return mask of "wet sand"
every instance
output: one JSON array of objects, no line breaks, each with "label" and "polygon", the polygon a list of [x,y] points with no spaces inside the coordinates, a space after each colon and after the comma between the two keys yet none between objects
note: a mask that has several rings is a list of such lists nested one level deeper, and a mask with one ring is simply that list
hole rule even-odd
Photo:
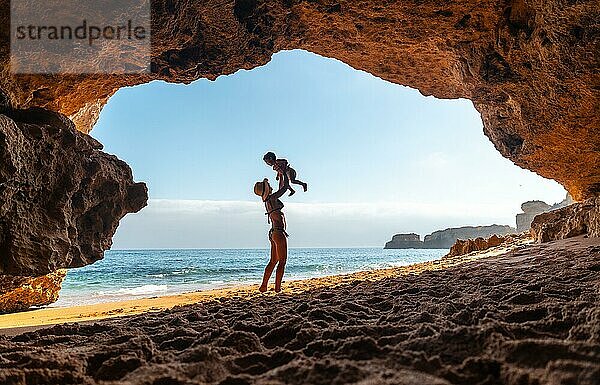
[{"label": "wet sand", "polygon": [[360,276],[331,277],[316,288],[306,288],[307,281],[290,283],[283,295],[233,295],[209,299],[197,304],[96,322],[60,325],[15,336],[0,336],[0,383],[107,384],[349,384],[597,384],[600,377],[600,239],[579,238],[525,247],[506,253],[474,257],[467,263],[442,260],[418,271],[399,270],[384,277],[375,272]]}]

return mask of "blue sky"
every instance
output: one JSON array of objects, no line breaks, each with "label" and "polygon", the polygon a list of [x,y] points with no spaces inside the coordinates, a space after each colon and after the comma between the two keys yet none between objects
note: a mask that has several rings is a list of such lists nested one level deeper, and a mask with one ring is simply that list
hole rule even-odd
[{"label": "blue sky", "polygon": [[[119,90],[109,101],[92,133],[105,147],[105,151],[115,154],[132,166],[135,178],[148,184],[152,204],[138,215],[126,217],[115,238],[115,248],[174,247],[257,247],[264,243],[265,224],[252,189],[254,182],[267,176],[274,181],[274,173],[262,162],[262,156],[268,149],[289,160],[301,179],[309,183],[309,193],[299,192],[286,202],[293,202],[288,208],[295,213],[298,246],[337,246],[378,245],[396,232],[413,231],[424,233],[443,227],[498,222],[514,225],[514,216],[524,200],[541,199],[551,203],[562,200],[565,193],[561,186],[520,168],[501,156],[483,134],[480,117],[469,100],[443,100],[422,96],[418,91],[389,83],[337,61],[302,51],[289,51],[276,54],[267,66],[220,77],[215,81],[199,80],[189,85],[156,82]],[[209,215],[205,209],[218,206],[219,215]],[[336,236],[322,236],[333,226]],[[254,207],[256,218],[242,207]]]}]

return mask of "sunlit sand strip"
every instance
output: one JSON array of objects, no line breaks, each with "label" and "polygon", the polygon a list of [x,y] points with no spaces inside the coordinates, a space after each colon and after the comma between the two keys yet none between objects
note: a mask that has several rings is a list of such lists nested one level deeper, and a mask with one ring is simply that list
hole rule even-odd
[{"label": "sunlit sand strip", "polygon": [[[228,298],[235,297],[250,298],[262,295],[276,295],[272,292],[262,294],[258,292],[258,285],[248,285],[229,288],[200,291],[176,295],[131,300],[61,308],[46,308],[12,314],[0,315],[0,329],[8,329],[97,320],[164,310],[179,306],[188,305],[220,298]],[[513,244],[500,246],[481,252],[475,252],[466,255],[393,268],[359,272],[350,274],[338,275],[294,281],[289,281],[283,285],[283,292],[287,294],[294,294],[325,286],[331,287],[356,281],[374,281],[390,277],[412,274],[419,274],[425,271],[439,270],[484,258],[500,255],[531,243],[531,240],[522,240]]]}]

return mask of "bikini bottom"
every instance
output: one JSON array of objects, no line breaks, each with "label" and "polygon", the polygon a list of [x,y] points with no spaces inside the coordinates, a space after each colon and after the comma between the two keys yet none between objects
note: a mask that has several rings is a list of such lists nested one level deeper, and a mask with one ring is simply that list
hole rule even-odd
[{"label": "bikini bottom", "polygon": [[287,237],[289,237],[289,234],[284,230],[286,229],[280,228],[271,228],[269,231],[269,239],[272,240],[272,236],[273,232],[277,231],[281,232]]}]

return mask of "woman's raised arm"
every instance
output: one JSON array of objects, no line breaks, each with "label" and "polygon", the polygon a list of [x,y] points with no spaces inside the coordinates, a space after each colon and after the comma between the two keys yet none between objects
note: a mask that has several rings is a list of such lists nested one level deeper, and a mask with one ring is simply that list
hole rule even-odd
[{"label": "woman's raised arm", "polygon": [[278,199],[288,190],[289,186],[289,179],[287,175],[287,173],[283,173],[283,183],[277,191],[270,196],[275,197],[273,198]]}]

